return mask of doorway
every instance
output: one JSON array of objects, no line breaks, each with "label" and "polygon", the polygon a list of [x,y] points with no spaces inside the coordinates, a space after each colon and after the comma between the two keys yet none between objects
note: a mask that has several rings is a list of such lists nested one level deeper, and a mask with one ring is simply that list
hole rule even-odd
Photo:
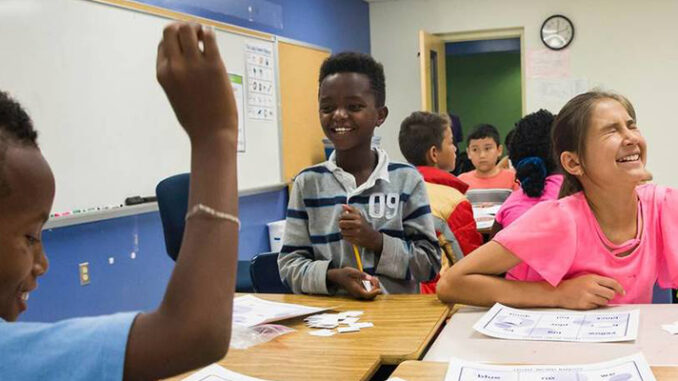
[{"label": "doorway", "polygon": [[[522,116],[520,44],[519,38],[450,42],[445,44],[446,62],[447,110],[457,116],[462,123],[462,130],[465,136],[478,124],[490,124],[496,126],[503,139]],[[465,150],[465,142],[459,142],[461,150]]]},{"label": "doorway", "polygon": [[[497,127],[503,140],[507,133],[513,128],[515,123],[525,114],[523,62],[523,28],[477,31],[433,35],[420,30],[420,52],[420,56],[422,99],[422,110],[437,112],[450,112],[459,117],[464,137],[468,135],[478,123],[488,123]],[[466,141],[459,141],[459,150],[465,151]]]}]

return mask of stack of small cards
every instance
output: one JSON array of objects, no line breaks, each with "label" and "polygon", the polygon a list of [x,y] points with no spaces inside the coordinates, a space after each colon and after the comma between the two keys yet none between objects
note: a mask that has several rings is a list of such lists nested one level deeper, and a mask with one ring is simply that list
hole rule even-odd
[{"label": "stack of small cards", "polygon": [[678,334],[678,321],[677,321],[670,324],[663,324],[661,328],[673,335]]},{"label": "stack of small cards", "polygon": [[316,328],[319,330],[314,330],[308,333],[317,336],[331,336],[337,333],[333,330],[336,328],[338,333],[358,332],[362,328],[374,327],[371,322],[359,322],[360,317],[363,313],[363,311],[347,311],[335,314],[333,313],[325,313],[313,315],[305,318],[306,325],[312,328]]}]

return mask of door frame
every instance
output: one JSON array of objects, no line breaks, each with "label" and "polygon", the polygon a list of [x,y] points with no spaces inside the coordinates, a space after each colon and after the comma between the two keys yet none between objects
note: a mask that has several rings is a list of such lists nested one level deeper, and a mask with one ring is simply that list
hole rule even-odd
[{"label": "door frame", "polygon": [[519,38],[520,44],[521,79],[521,90],[522,116],[526,115],[526,75],[525,64],[526,66],[525,51],[524,27],[513,27],[509,28],[490,29],[443,33],[431,33],[440,38],[444,43],[484,40],[512,38]]}]

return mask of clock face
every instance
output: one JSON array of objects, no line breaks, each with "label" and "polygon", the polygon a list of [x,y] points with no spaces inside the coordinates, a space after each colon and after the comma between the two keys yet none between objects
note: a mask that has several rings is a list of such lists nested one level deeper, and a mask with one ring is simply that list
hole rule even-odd
[{"label": "clock face", "polygon": [[561,50],[568,46],[571,42],[574,36],[574,27],[571,21],[567,17],[560,15],[555,15],[550,17],[542,24],[541,31],[541,39],[548,48],[555,50]]}]

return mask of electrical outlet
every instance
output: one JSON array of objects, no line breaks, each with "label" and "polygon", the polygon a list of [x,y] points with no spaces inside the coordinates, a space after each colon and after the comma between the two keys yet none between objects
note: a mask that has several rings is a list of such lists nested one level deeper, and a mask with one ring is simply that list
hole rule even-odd
[{"label": "electrical outlet", "polygon": [[81,286],[88,285],[90,282],[89,262],[84,262],[79,264],[79,276],[80,284]]}]

